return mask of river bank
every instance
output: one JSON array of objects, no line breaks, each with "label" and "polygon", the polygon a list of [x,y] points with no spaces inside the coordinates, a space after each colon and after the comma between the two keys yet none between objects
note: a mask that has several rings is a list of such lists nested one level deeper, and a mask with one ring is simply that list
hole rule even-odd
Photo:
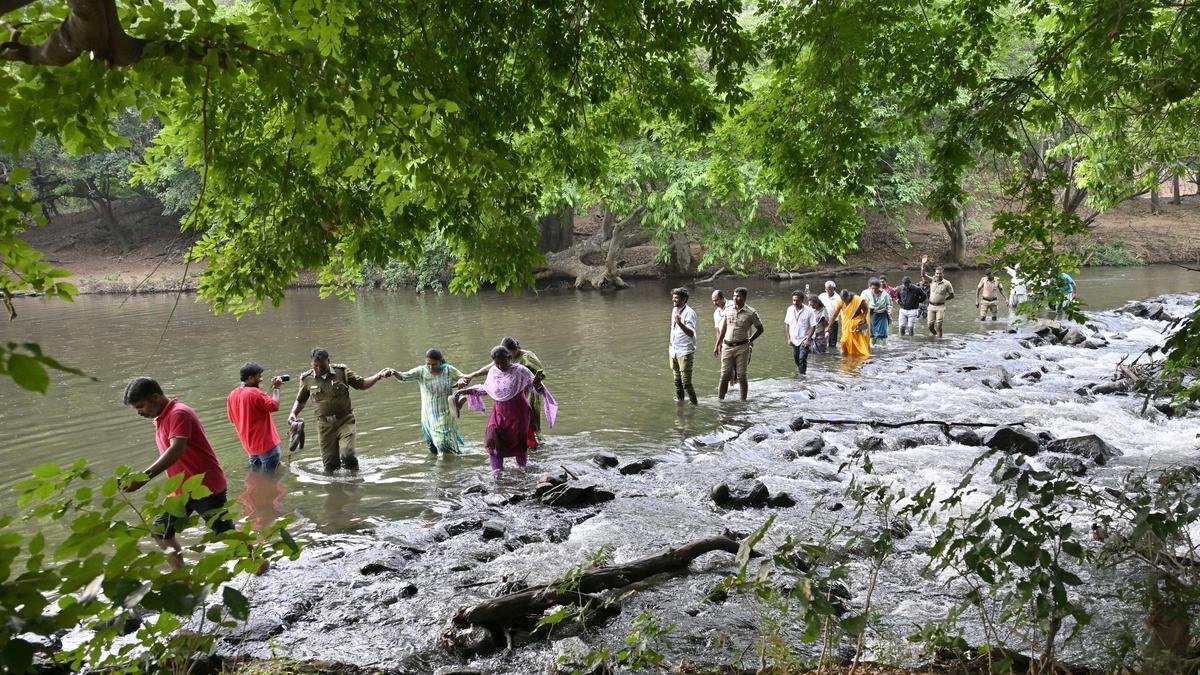
[{"label": "river bank", "polygon": [[[196,236],[192,233],[181,233],[171,225],[145,229],[132,249],[120,250],[83,213],[52,219],[47,226],[30,230],[22,236],[45,253],[50,261],[73,272],[70,280],[85,294],[161,293],[196,290],[203,261],[185,265],[182,257]],[[1200,196],[1185,194],[1180,205],[1163,202],[1161,214],[1151,215],[1147,199],[1134,199],[1099,217],[1089,237],[1072,243],[1087,265],[1118,265],[1172,263],[1193,264],[1200,260]],[[928,253],[933,260],[945,260],[949,241],[942,224],[927,220],[915,208],[899,222],[872,215],[860,239],[858,249],[847,254],[845,262],[833,260],[814,267],[797,267],[787,271],[810,274],[816,279],[829,275],[884,272],[897,276],[916,271],[921,254]],[[982,256],[991,238],[990,227],[979,221],[968,226],[967,248],[969,261]],[[627,249],[621,264],[631,267],[653,261],[657,253],[656,247],[643,245]],[[595,218],[581,214],[576,220],[577,239],[587,238],[596,228]],[[305,273],[292,285],[293,289],[317,286],[316,275]],[[770,266],[758,266],[747,278],[766,278],[780,271]],[[703,279],[718,270],[716,266],[696,271],[695,279]]]},{"label": "river bank", "polygon": [[[505,475],[497,484],[483,479],[462,489],[438,522],[379,521],[366,530],[312,539],[298,562],[286,563],[246,588],[255,608],[247,625],[223,637],[224,651],[262,659],[277,653],[405,672],[531,673],[580,666],[595,649],[615,649],[651,615],[659,626],[675,626],[653,645],[669,663],[688,668],[754,668],[760,658],[753,647],[770,612],[754,598],[732,592],[713,597],[711,590],[737,569],[732,555],[716,551],[697,558],[683,575],[660,575],[636,584],[616,615],[597,618],[585,628],[567,621],[537,635],[518,628],[506,634],[451,621],[463,609],[524,585],[556,584],[603,559],[608,566],[624,565],[704,536],[745,538],[773,514],[778,518],[757,548],[769,554],[787,541],[826,542],[832,557],[821,564],[846,567],[844,602],[849,612],[860,611],[871,587],[874,611],[861,659],[914,667],[931,659],[928,645],[906,641],[908,634],[943,617],[967,589],[957,580],[924,572],[935,533],[922,525],[897,535],[897,552],[881,566],[876,585],[860,538],[827,538],[842,527],[862,531],[869,539],[886,526],[870,511],[854,519],[849,487],[865,481],[913,494],[932,483],[941,497],[967,473],[984,480],[966,508],[988,501],[987,468],[972,465],[990,428],[1022,423],[1032,445],[1023,451],[1038,470],[1066,466],[1095,484],[1108,485],[1126,471],[1193,463],[1194,438],[1200,422],[1151,409],[1142,415],[1140,398],[1093,386],[1111,380],[1118,361],[1161,341],[1163,324],[1110,311],[1095,313],[1081,330],[1089,342],[1075,346],[1039,340],[1033,331],[996,331],[890,353],[818,380],[755,380],[751,403],[726,402],[718,428],[663,446],[659,453],[596,445],[580,437],[553,437],[537,459],[539,476]],[[1064,647],[1062,659],[1099,669],[1112,665],[1092,644],[1112,641],[1140,617],[1138,607],[1102,590],[1118,586],[1128,570],[1091,570],[1080,598],[1096,611],[1081,639]],[[1098,434],[1118,454],[1099,460],[1054,450],[1055,440]],[[950,423],[888,430],[803,419],[910,421],[916,416]],[[817,649],[799,641],[803,626],[797,621],[773,628],[799,659],[814,659]],[[561,480],[576,487],[577,502],[557,502],[538,486]],[[985,642],[984,627],[968,616],[957,623],[970,645]],[[1190,298],[1164,298],[1168,313],[1178,315],[1190,307]],[[853,643],[838,642],[839,658],[854,658]],[[977,433],[953,422],[984,424]],[[1081,516],[1078,532],[1091,525]]]}]

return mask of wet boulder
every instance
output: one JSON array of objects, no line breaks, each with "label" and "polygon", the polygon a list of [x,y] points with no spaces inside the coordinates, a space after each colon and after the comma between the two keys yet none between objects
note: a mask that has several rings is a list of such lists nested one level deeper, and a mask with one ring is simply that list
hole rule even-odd
[{"label": "wet boulder", "polygon": [[619,459],[614,453],[607,451],[599,451],[594,454],[592,458],[592,462],[601,468],[606,469],[618,467]]},{"label": "wet boulder", "polygon": [[556,507],[578,507],[591,505],[612,500],[616,496],[611,491],[599,489],[597,485],[577,480],[573,480],[550,488],[539,498],[543,504]]},{"label": "wet boulder", "polygon": [[387,560],[378,560],[363,565],[359,570],[360,574],[367,576],[371,576],[398,572],[403,565],[395,561]]},{"label": "wet boulder", "polygon": [[1078,477],[1086,476],[1087,470],[1087,466],[1083,461],[1075,457],[1068,457],[1064,458],[1053,458],[1047,465],[1050,469]]},{"label": "wet boulder", "polygon": [[1094,337],[1085,340],[1081,345],[1083,347],[1089,349],[1099,349],[1107,346],[1109,344],[1105,341]]},{"label": "wet boulder", "polygon": [[810,425],[806,419],[802,416],[796,416],[789,424],[789,429],[793,431],[799,431],[808,428]]},{"label": "wet boulder", "polygon": [[768,500],[768,505],[773,508],[787,508],[794,507],[798,502],[786,492],[781,492],[770,496]]},{"label": "wet boulder", "polygon": [[1093,433],[1080,436],[1053,440],[1047,443],[1045,449],[1050,452],[1066,454],[1090,460],[1099,465],[1104,465],[1111,459],[1125,454]]},{"label": "wet boulder", "polygon": [[482,527],[481,538],[484,542],[504,537],[506,532],[506,525],[503,521],[494,519],[485,522]]},{"label": "wet boulder", "polygon": [[992,449],[1015,454],[1036,455],[1040,448],[1041,443],[1036,435],[1028,431],[1010,426],[1002,426],[991,430],[981,438],[982,444]]},{"label": "wet boulder", "polygon": [[1072,327],[1066,331],[1066,332],[1060,339],[1061,344],[1069,346],[1077,346],[1085,342],[1087,338],[1078,328]]},{"label": "wet boulder", "polygon": [[1006,360],[1015,360],[1023,358],[1023,356],[1020,352],[1016,351],[1010,351],[1003,354],[1003,358]]},{"label": "wet boulder", "polygon": [[535,489],[534,493],[536,498],[541,499],[547,492],[556,487],[565,483],[569,480],[569,476],[565,469],[539,474],[535,480]]},{"label": "wet boulder", "polygon": [[956,429],[951,429],[949,433],[950,439],[961,445],[971,447],[977,447],[982,445],[982,441],[977,431],[970,428],[958,428]]},{"label": "wet boulder", "polygon": [[881,434],[872,432],[857,438],[855,443],[858,450],[866,452],[876,452],[888,450],[885,437]]},{"label": "wet boulder", "polygon": [[1170,317],[1164,317],[1165,313],[1165,309],[1163,304],[1158,302],[1152,302],[1145,305],[1146,311],[1145,318],[1158,321],[1162,320],[1166,320]]},{"label": "wet boulder", "polygon": [[938,428],[908,428],[900,431],[893,438],[893,443],[897,449],[909,449],[922,446],[933,445],[944,445],[947,439]]},{"label": "wet boulder", "polygon": [[652,468],[661,462],[653,458],[643,458],[626,464],[620,467],[619,472],[623,475],[635,475],[640,474]]},{"label": "wet boulder", "polygon": [[767,504],[770,496],[768,488],[758,480],[741,480],[732,484],[722,483],[716,486],[710,491],[710,495],[715,504],[724,508],[740,509],[750,507],[760,507]]},{"label": "wet boulder", "polygon": [[1039,370],[1034,370],[1020,375],[1021,379],[1031,382],[1037,382],[1042,379],[1043,373]]},{"label": "wet boulder", "polygon": [[1009,372],[1003,367],[998,365],[986,370],[979,381],[986,387],[997,390],[1008,389],[1012,388]]},{"label": "wet boulder", "polygon": [[790,454],[794,457],[809,457],[816,456],[825,446],[825,442],[822,436],[817,432],[810,429],[806,429],[796,433],[790,440]]},{"label": "wet boulder", "polygon": [[752,442],[756,443],[760,443],[766,440],[770,437],[770,434],[764,431],[756,431],[749,434],[749,438]]},{"label": "wet boulder", "polygon": [[1046,340],[1050,340],[1052,337],[1056,339],[1059,332],[1063,330],[1061,323],[1055,320],[1045,319],[1039,319],[1033,330],[1034,334]]}]

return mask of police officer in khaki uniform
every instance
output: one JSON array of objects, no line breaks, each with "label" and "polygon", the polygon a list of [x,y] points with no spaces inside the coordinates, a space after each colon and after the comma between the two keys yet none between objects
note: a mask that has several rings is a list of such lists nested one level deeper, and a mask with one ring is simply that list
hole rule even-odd
[{"label": "police officer in khaki uniform", "polygon": [[343,364],[330,364],[330,355],[326,349],[317,347],[311,353],[312,369],[304,372],[300,377],[300,387],[288,418],[289,423],[294,423],[311,396],[316,402],[317,430],[325,471],[331,472],[343,467],[354,472],[359,466],[354,448],[355,422],[349,392],[351,388],[362,390],[369,389],[382,379],[393,376],[395,370],[386,368],[367,378],[360,377]]}]

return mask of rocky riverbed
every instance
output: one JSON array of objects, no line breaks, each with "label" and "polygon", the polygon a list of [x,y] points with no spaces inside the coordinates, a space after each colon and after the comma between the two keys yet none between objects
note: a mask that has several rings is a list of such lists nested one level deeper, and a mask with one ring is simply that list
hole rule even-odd
[{"label": "rocky riverbed", "polygon": [[[915,345],[893,337],[891,346],[864,364],[826,379],[754,381],[750,403],[726,402],[722,427],[651,455],[614,448],[589,448],[587,438],[553,437],[534,459],[528,475],[505,474],[497,483],[484,476],[455,500],[451,512],[439,522],[381,522],[373,529],[347,535],[314,537],[300,557],[245,585],[254,605],[249,624],[222,637],[222,652],[258,658],[282,655],[407,672],[550,672],[592,649],[617,646],[643,611],[652,611],[661,625],[676,625],[662,649],[670,659],[703,666],[750,665],[759,659],[750,646],[763,617],[758,606],[742,594],[709,599],[711,587],[735,570],[734,556],[718,550],[698,557],[683,574],[651,577],[613,614],[585,629],[561,624],[547,636],[470,630],[454,632],[452,649],[443,639],[458,609],[531,585],[549,583],[590,562],[601,549],[608,565],[619,565],[724,532],[736,538],[754,531],[773,513],[778,519],[758,548],[768,553],[788,535],[803,541],[817,541],[828,527],[852,522],[846,491],[852,479],[879,481],[911,493],[932,483],[946,492],[971,468],[983,445],[1027,455],[1034,466],[1061,469],[1088,481],[1111,482],[1130,470],[1193,462],[1200,419],[1170,407],[1148,407],[1113,377],[1119,363],[1162,341],[1168,318],[1188,313],[1192,298],[1168,296],[1117,311],[1092,314],[1082,327],[1051,322]],[[943,615],[962,590],[923,572],[933,533],[923,527],[897,532],[898,550],[883,567],[873,602],[879,618],[868,631],[864,658],[917,664],[927,657],[904,637]],[[869,580],[862,552],[851,547],[840,553],[854,570],[845,585],[847,607],[859,609]],[[1114,605],[1089,631],[1119,623],[1126,608]],[[892,427],[851,424],[856,419],[898,424],[922,419],[939,423]],[[1098,654],[1075,650],[1068,658],[1093,663]],[[864,477],[860,460],[867,453],[873,472]],[[981,637],[968,623],[967,640]],[[859,525],[871,528],[869,513]]]}]

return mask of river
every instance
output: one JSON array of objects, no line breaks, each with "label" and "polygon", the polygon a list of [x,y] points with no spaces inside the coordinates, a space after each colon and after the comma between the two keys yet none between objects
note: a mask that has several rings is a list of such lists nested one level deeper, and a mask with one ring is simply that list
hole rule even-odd
[{"label": "river", "polygon": [[[355,302],[319,298],[315,291],[291,291],[282,306],[241,318],[215,315],[185,295],[168,324],[175,296],[84,296],[69,304],[38,299],[17,300],[18,319],[5,325],[5,340],[33,340],[58,359],[97,378],[98,382],[56,373],[48,396],[30,394],[0,380],[0,443],[10,459],[0,471],[0,486],[5,492],[37,463],[87,457],[103,472],[125,463],[140,469],[154,459],[153,427],[119,402],[128,377],[147,373],[197,410],[230,478],[232,499],[240,494],[258,518],[291,515],[299,532],[312,540],[406,536],[462,507],[462,490],[486,478],[486,458],[478,451],[484,417],[464,412],[463,432],[477,452],[444,460],[431,459],[420,439],[417,386],[390,380],[354,395],[361,471],[357,476],[324,476],[314,440],[298,456],[281,482],[267,487],[245,482],[244,455],[225,416],[224,401],[244,360],[258,360],[270,374],[291,373],[281,407],[287,409],[311,347],[320,346],[364,376],[386,366],[408,369],[421,363],[424,350],[435,346],[463,370],[484,364],[488,350],[504,335],[515,335],[547,364],[547,383],[560,402],[559,424],[530,461],[536,466],[581,465],[598,449],[613,449],[624,459],[651,455],[668,461],[649,485],[639,484],[633,499],[618,498],[602,515],[574,529],[567,544],[511,554],[522,571],[579,563],[600,546],[613,546],[611,528],[633,522],[618,558],[645,555],[648,547],[687,540],[721,525],[751,530],[762,514],[720,517],[696,508],[706,500],[695,493],[740,467],[779,461],[769,443],[705,447],[694,439],[754,422],[779,423],[798,409],[902,418],[917,410],[950,419],[1027,418],[1058,434],[1095,431],[1126,450],[1134,466],[1184,459],[1194,444],[1195,421],[1145,426],[1120,405],[1063,403],[1069,382],[1021,388],[1019,395],[980,391],[948,374],[955,363],[993,360],[1016,340],[997,332],[1006,325],[977,323],[972,299],[978,272],[949,274],[959,294],[948,310],[947,338],[937,344],[925,336],[894,338],[859,371],[843,372],[839,357],[812,357],[807,379],[795,380],[781,322],[795,282],[722,281],[721,286],[746,285],[769,330],[754,352],[749,403],[716,400],[717,361],[707,356],[697,359],[698,407],[675,403],[666,356],[670,284],[648,281],[621,293],[580,293],[568,289],[508,296],[485,292],[470,297],[363,291]],[[1091,268],[1078,275],[1080,297],[1091,310],[1111,309],[1130,299],[1196,291],[1196,275],[1175,266]],[[954,482],[974,453],[920,447],[876,461],[899,483]],[[839,484],[815,469],[775,479],[771,489],[785,488],[802,499],[830,494]],[[1061,355],[1071,377],[1103,378],[1118,357],[1115,349],[1101,356],[1077,351]],[[333,658],[329,645],[348,638],[336,631],[324,645],[310,636],[274,639],[291,655]],[[900,595],[880,605],[907,621],[940,606],[937,597]],[[692,304],[701,315],[700,353],[712,350],[710,289],[696,288]],[[445,608],[460,600],[452,595],[421,597],[429,627],[445,622]],[[371,665],[397,662],[368,652],[355,652],[353,661]],[[839,285],[860,291],[864,278],[838,278]],[[1147,331],[1129,345],[1149,344],[1155,337]],[[417,663],[430,665],[427,649]]]}]

